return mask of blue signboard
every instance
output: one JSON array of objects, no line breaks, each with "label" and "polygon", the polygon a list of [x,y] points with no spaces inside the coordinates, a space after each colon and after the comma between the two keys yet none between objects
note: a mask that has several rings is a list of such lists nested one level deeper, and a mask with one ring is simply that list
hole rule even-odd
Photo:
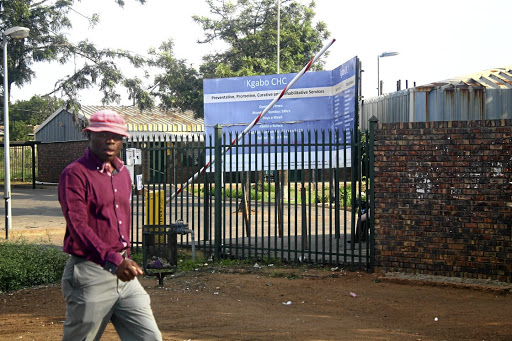
[{"label": "blue signboard", "polygon": [[[328,131],[339,130],[341,136],[347,130],[347,140],[350,141],[350,130],[354,128],[354,119],[357,102],[356,77],[357,56],[331,71],[307,72],[287,92],[261,119],[252,129],[252,144],[269,144],[308,143],[309,134],[301,132]],[[216,79],[205,79],[203,84],[204,94],[204,106],[206,133],[212,134],[214,125],[220,124],[223,128],[223,132],[236,136],[246,128],[269,104],[297,74],[270,75]],[[265,158],[264,153],[287,153],[291,151],[267,148],[261,148],[253,151],[244,151],[244,153],[254,153],[252,170],[271,169],[296,169],[299,160],[290,161],[289,164],[261,165],[258,160]],[[314,160],[300,160],[302,167],[310,168],[309,164],[314,161],[317,168],[319,159]],[[229,162],[230,155],[226,155],[225,161]],[[288,156],[279,158],[288,160]]]},{"label": "blue signboard", "polygon": [[346,131],[347,133],[347,140],[350,141],[350,131],[354,129],[355,113],[357,102],[356,76],[357,68],[357,57],[354,58],[333,70],[332,71],[333,92],[332,97],[332,116],[333,122],[332,129],[336,129],[341,132]]}]

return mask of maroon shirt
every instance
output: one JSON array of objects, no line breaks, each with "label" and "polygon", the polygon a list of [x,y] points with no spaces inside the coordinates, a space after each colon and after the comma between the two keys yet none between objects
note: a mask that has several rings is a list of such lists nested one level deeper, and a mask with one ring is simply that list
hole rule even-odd
[{"label": "maroon shirt", "polygon": [[107,261],[119,266],[123,259],[120,252],[128,248],[130,235],[131,215],[130,209],[131,183],[129,172],[120,159],[116,158],[114,162],[115,172],[111,175],[103,170],[103,164],[88,148],[82,156],[64,169],[60,177],[58,192],[58,197],[67,225],[64,239],[63,250],[67,253],[81,257],[103,266]]}]

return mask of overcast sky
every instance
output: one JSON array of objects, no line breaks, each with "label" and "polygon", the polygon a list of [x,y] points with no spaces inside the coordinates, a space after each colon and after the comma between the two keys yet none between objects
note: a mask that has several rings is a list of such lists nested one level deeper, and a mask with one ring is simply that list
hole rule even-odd
[{"label": "overcast sky", "polygon": [[[395,91],[397,80],[401,79],[403,88],[407,79],[411,87],[414,81],[418,85],[466,75],[487,69],[512,65],[512,45],[509,41],[510,27],[507,15],[512,13],[512,0],[432,0],[428,1],[398,0],[316,0],[316,21],[324,21],[336,42],[329,50],[330,54],[326,60],[326,69],[332,69],[357,55],[361,61],[364,70],[362,82],[364,98],[371,98],[377,95],[377,56],[383,52],[396,51],[400,55],[380,59],[380,79],[384,81],[384,92]],[[132,0],[127,0],[124,10],[116,5],[113,0],[84,0],[76,5],[78,11],[84,13],[101,13],[101,23],[93,29],[89,29],[84,21],[77,16],[73,17],[74,29],[69,36],[74,40],[88,39],[100,47],[119,48],[143,54],[151,47],[158,47],[160,43],[170,38],[175,41],[175,56],[199,67],[204,52],[213,52],[223,47],[218,45],[204,46],[195,42],[203,37],[203,31],[191,18],[193,14],[210,15],[204,0],[148,0],[144,6]],[[13,88],[10,100],[28,99],[35,94],[43,94],[51,91],[55,82],[60,78],[73,71],[74,65],[61,66],[44,63],[34,67],[37,78],[21,89]],[[82,104],[95,105],[100,104],[101,94],[96,90],[82,93]],[[301,0],[305,4],[311,1]],[[126,76],[131,73],[124,70]],[[129,104],[125,99],[122,104]]]}]

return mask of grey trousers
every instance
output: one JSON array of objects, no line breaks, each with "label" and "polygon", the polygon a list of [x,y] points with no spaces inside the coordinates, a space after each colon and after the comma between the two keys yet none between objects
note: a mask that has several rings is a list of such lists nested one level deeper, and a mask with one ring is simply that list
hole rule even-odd
[{"label": "grey trousers", "polygon": [[162,338],[151,309],[149,296],[136,278],[128,282],[123,282],[97,264],[75,256],[71,256],[66,265],[62,279],[62,290],[66,305],[66,318],[63,331],[63,340],[99,340],[110,320],[123,341],[140,340],[149,341],[162,340]]}]

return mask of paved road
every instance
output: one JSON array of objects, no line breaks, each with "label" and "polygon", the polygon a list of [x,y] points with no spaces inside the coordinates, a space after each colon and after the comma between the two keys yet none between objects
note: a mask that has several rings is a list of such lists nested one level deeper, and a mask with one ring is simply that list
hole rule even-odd
[{"label": "paved road", "polygon": [[[65,229],[65,219],[63,218],[57,194],[57,186],[38,186],[35,190],[29,186],[12,186],[12,221],[13,229],[8,233],[9,241],[21,237],[33,241],[49,242],[56,245],[62,245]],[[232,231],[227,233],[225,242],[239,244],[243,242],[230,237],[245,235],[245,242],[262,249],[267,248],[287,249],[289,245],[295,245],[293,249],[304,249],[307,253],[316,251],[319,246],[324,250],[336,250],[343,252],[346,240],[350,240],[350,231],[346,236],[342,234],[339,240],[329,233],[329,229],[323,231],[323,224],[329,220],[328,215],[325,220],[322,214],[324,207],[315,207],[312,214],[319,215],[319,226],[313,226],[311,231],[316,231],[321,234],[309,235],[302,246],[301,215],[293,215],[289,217],[284,211],[285,226],[287,226],[288,219],[292,219],[292,229],[299,229],[290,235],[283,230],[283,238],[277,238],[271,233],[264,232],[262,228],[275,219],[273,210],[264,214],[263,210],[255,210],[252,217],[250,239],[240,227],[242,217],[240,215],[240,224],[230,225]],[[0,204],[0,240],[6,238],[5,227],[5,204]],[[185,215],[198,219],[204,216],[196,211]],[[196,240],[203,238],[203,233],[197,231]],[[142,241],[141,233],[138,237],[134,237],[133,241]],[[357,245],[357,249],[361,248],[364,251],[366,245]],[[350,225],[350,218],[344,223]],[[259,225],[259,232],[255,231]],[[262,238],[264,233],[267,238]],[[185,205],[190,209],[192,206]],[[341,219],[345,221],[344,215]],[[312,224],[316,222],[313,218]],[[188,221],[191,225],[197,226]],[[256,234],[260,237],[255,238]]]},{"label": "paved road", "polygon": [[[12,219],[12,229],[9,233],[9,239],[25,236],[29,239],[40,238],[44,240],[51,239],[52,242],[62,242],[65,229],[65,221],[58,201],[57,192],[57,186],[37,186],[36,190],[29,186],[25,186],[13,185],[11,193]],[[0,206],[0,239],[5,239],[6,235],[5,230],[5,201]]]}]

